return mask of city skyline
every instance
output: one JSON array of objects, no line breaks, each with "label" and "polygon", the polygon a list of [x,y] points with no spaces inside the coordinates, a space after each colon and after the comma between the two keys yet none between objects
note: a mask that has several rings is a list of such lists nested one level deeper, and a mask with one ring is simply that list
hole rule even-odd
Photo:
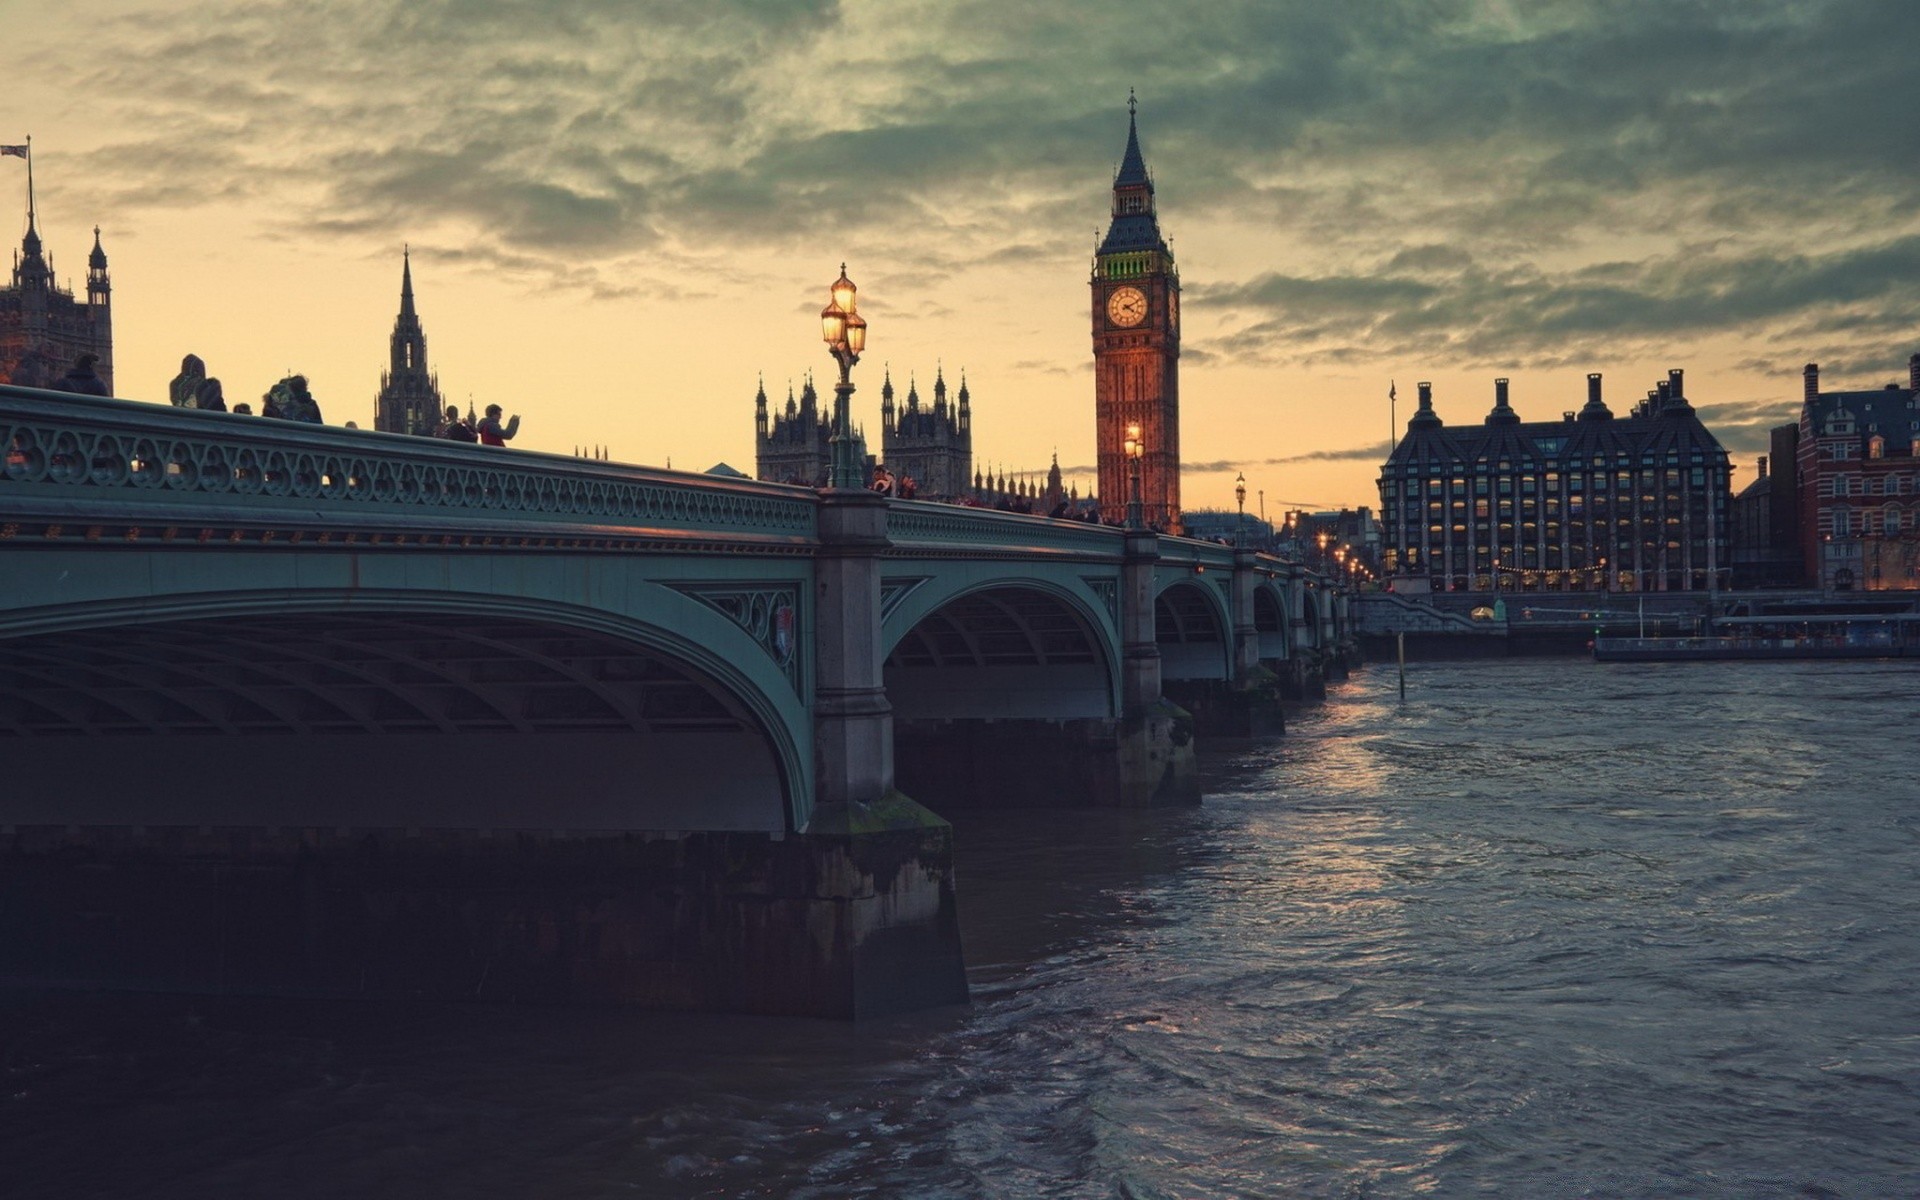
[{"label": "city skyline", "polygon": [[[814,318],[845,259],[873,337],[856,377],[856,420],[877,431],[881,374],[965,370],[975,395],[977,458],[1013,470],[1042,471],[1054,452],[1084,490],[1094,466],[1093,367],[1084,287],[1125,138],[1127,89],[1140,94],[1140,134],[1183,281],[1182,482],[1187,508],[1232,508],[1235,475],[1278,510],[1375,504],[1394,385],[1403,429],[1420,379],[1448,424],[1479,423],[1502,375],[1528,421],[1579,408],[1593,370],[1618,408],[1681,367],[1706,425],[1733,451],[1742,488],[1771,426],[1794,419],[1805,362],[1846,387],[1896,380],[1920,338],[1917,118],[1902,55],[1920,33],[1920,15],[1897,3],[1769,4],[1648,12],[1591,4],[1370,5],[1364,14],[1301,4],[1214,6],[1192,15],[1126,2],[1060,15],[999,3],[713,5],[698,15],[587,0],[550,6],[144,2],[102,21],[38,0],[9,0],[20,33],[5,143],[34,136],[40,227],[63,284],[81,277],[95,223],[114,265],[118,391],[161,403],[184,354],[199,354],[233,400],[250,400],[288,370],[308,374],[330,422],[370,424],[399,292],[402,246],[412,246],[416,301],[449,402],[499,403],[526,418],[518,447],[558,452],[603,443],[622,462],[751,468],[754,388],[831,372]],[[0,183],[24,232],[25,169],[7,159]]]}]

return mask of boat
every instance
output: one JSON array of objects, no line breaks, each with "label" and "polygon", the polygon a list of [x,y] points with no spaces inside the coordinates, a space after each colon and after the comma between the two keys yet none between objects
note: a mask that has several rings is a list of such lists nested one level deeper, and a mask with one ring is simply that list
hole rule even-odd
[{"label": "boat", "polygon": [[1920,658],[1920,612],[1840,611],[1812,612],[1795,611],[1713,617],[1705,634],[1690,636],[1595,636],[1591,647],[1595,661],[1625,662],[1709,660],[1767,660]]}]

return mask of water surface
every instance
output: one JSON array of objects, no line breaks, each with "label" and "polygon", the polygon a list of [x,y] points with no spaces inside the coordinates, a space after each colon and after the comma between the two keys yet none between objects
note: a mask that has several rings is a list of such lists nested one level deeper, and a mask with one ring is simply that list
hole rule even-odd
[{"label": "water surface", "polygon": [[1920,878],[1920,671],[1897,663],[1594,664],[1570,659],[1411,666],[1404,704],[1389,667],[1362,672],[1279,739],[1213,755],[1207,805],[1175,813],[977,813],[957,819],[961,906],[975,1000],[971,1007],[867,1024],[697,1016],[223,1002],[161,997],[11,997],[0,1009],[0,1174],[7,1196],[913,1197],[1920,1196]]}]

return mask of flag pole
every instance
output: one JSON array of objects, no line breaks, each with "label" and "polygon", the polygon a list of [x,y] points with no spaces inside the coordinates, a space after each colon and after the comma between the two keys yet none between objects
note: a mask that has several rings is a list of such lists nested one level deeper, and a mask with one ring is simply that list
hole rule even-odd
[{"label": "flag pole", "polygon": [[29,133],[26,138],[27,151],[25,156],[27,164],[29,188],[29,230],[36,230],[34,187],[31,150],[32,146],[32,137]]},{"label": "flag pole", "polygon": [[1390,403],[1390,424],[1389,459],[1397,448],[1397,393],[1394,381],[1390,379],[1389,399]]}]

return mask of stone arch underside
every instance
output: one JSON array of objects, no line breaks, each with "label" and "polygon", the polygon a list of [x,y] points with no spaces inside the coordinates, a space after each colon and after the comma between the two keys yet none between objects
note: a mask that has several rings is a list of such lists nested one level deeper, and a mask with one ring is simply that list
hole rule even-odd
[{"label": "stone arch underside", "polygon": [[742,701],[708,675],[666,652],[609,633],[514,614],[282,611],[42,631],[0,640],[0,753],[6,757],[8,785],[0,799],[0,824],[535,830],[561,832],[787,829],[790,787],[766,730]]},{"label": "stone arch underside", "polygon": [[1232,677],[1228,635],[1217,606],[1201,587],[1190,584],[1175,584],[1160,592],[1155,602],[1155,626],[1163,681],[1224,680]]},{"label": "stone arch underside", "polygon": [[1264,661],[1283,660],[1292,656],[1288,636],[1288,622],[1281,594],[1274,588],[1261,586],[1254,589],[1254,621],[1259,650],[1258,657]]},{"label": "stone arch underside", "polygon": [[1090,623],[1064,599],[1035,587],[1003,586],[978,591],[953,599],[923,618],[896,643],[884,662],[884,685],[896,720],[959,719],[1063,719],[1111,717],[1115,711],[1113,667]]}]

